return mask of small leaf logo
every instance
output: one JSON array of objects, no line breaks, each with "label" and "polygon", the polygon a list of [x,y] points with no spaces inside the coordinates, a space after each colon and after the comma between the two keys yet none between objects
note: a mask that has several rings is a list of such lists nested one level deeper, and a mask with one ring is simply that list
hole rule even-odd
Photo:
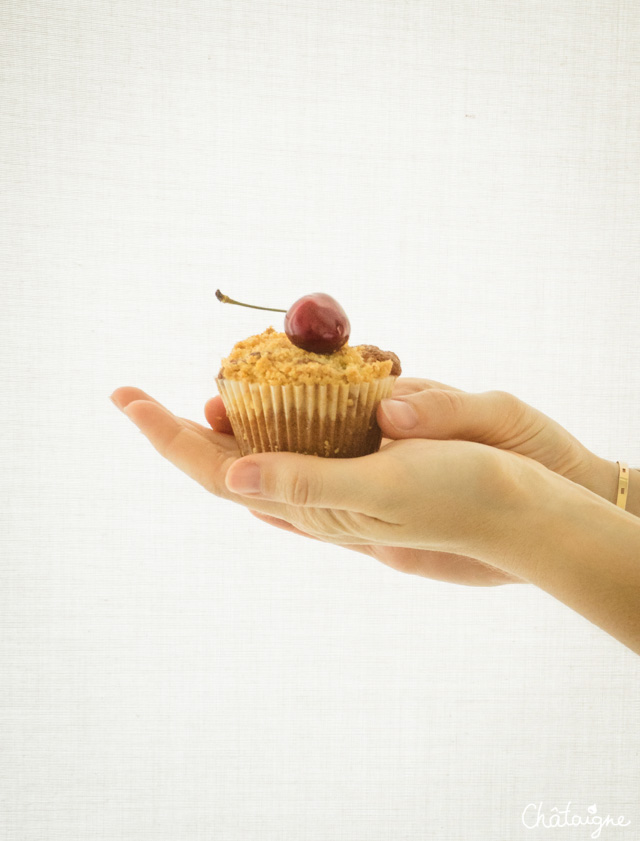
[{"label": "small leaf logo", "polygon": [[588,806],[587,812],[588,810],[589,814],[594,815],[597,811],[597,806],[594,804],[589,807]]}]

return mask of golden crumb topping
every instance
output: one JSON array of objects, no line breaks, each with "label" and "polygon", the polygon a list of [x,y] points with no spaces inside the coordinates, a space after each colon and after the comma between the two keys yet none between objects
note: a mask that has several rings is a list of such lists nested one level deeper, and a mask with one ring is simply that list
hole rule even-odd
[{"label": "golden crumb topping", "polygon": [[344,346],[339,350],[329,354],[320,354],[304,350],[294,345],[284,333],[277,332],[272,326],[263,332],[236,343],[228,356],[222,360],[222,366],[218,374],[219,378],[274,385],[284,385],[292,383],[309,384],[365,383],[391,375],[399,376],[401,372],[400,361],[395,353],[380,350],[374,345]]}]

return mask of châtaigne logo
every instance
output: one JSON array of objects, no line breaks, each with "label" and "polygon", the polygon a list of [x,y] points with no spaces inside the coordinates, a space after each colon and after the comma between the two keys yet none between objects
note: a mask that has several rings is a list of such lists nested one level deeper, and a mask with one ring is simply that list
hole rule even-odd
[{"label": "ch\u00e2taigne logo", "polygon": [[595,803],[584,810],[572,809],[570,801],[563,810],[555,806],[549,809],[544,809],[544,803],[529,803],[522,812],[522,823],[528,829],[552,829],[568,827],[595,827],[589,836],[594,839],[598,839],[604,827],[628,827],[632,822],[621,816],[614,818],[610,815],[599,815]]}]

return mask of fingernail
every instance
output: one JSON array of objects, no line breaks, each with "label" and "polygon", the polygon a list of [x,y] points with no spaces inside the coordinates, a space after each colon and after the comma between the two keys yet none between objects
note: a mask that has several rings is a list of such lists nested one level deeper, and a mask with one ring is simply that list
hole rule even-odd
[{"label": "fingernail", "polygon": [[110,399],[113,403],[118,409],[122,410],[122,407],[116,400],[113,396],[114,395],[110,395]]},{"label": "fingernail", "polygon": [[391,399],[386,399],[381,402],[383,412],[386,416],[390,423],[399,429],[411,429],[417,424],[418,418],[417,414],[412,405],[402,401]]},{"label": "fingernail", "polygon": [[226,483],[229,490],[241,494],[247,494],[260,492],[260,469],[257,464],[249,462],[234,469],[230,476],[227,477]]}]

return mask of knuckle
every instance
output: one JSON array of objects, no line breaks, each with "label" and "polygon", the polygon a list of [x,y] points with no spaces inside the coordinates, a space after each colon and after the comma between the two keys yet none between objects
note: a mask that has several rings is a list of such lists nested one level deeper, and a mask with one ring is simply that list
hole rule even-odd
[{"label": "knuckle", "polygon": [[152,442],[156,450],[165,458],[173,462],[177,459],[181,452],[185,437],[185,430],[182,426],[171,430],[169,434],[156,441]]},{"label": "knuckle", "polygon": [[489,392],[489,394],[493,399],[501,411],[509,415],[517,414],[521,412],[524,405],[516,396],[508,392],[500,390],[494,390]]},{"label": "knuckle", "polygon": [[494,396],[497,413],[495,424],[495,430],[503,440],[503,445],[507,448],[512,448],[520,447],[540,435],[547,424],[547,417],[509,392],[502,391],[488,392]]},{"label": "knuckle", "polygon": [[444,404],[450,410],[452,414],[456,414],[462,409],[463,405],[462,397],[460,392],[444,390],[437,392],[442,395],[441,399]]},{"label": "knuckle", "polygon": [[287,489],[287,503],[296,506],[307,506],[312,504],[312,500],[314,495],[311,481],[309,477],[296,472],[288,484]]},{"label": "knuckle", "polygon": [[439,414],[451,417],[454,417],[459,414],[463,407],[462,400],[462,393],[443,389],[430,389],[421,393],[420,397],[426,402]]}]

